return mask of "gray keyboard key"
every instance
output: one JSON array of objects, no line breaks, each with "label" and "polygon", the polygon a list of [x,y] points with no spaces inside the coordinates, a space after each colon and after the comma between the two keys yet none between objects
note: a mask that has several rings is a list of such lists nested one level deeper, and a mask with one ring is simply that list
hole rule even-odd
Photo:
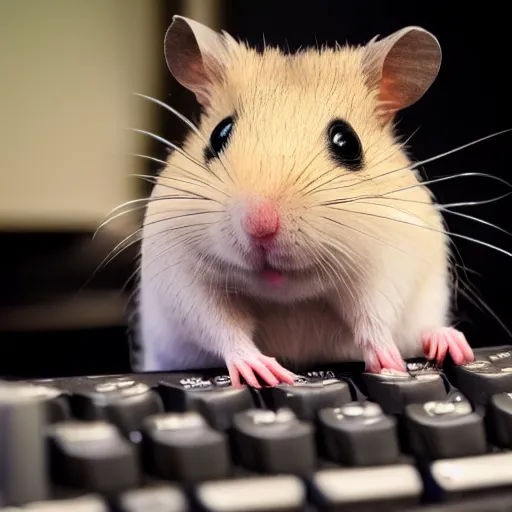
[{"label": "gray keyboard key", "polygon": [[186,413],[170,413],[152,416],[146,419],[142,432],[143,434],[142,451],[145,466],[149,473],[166,480],[176,480],[186,482],[194,482],[211,479],[226,478],[230,475],[231,467],[229,453],[228,439],[224,433],[213,429],[199,413],[194,412]]},{"label": "gray keyboard key", "polygon": [[276,411],[254,409],[237,414],[234,418],[234,438],[237,460],[241,465],[250,470],[265,473],[279,473],[306,474],[314,470],[316,463],[316,455],[313,426],[308,423],[298,420],[290,409],[281,409]]},{"label": "gray keyboard key", "polygon": [[55,482],[61,485],[92,492],[107,493],[120,491],[137,485],[140,478],[136,448],[123,437],[115,426],[102,421],[94,422],[84,422],[76,421],[57,424],[48,430],[51,459],[52,475]]},{"label": "gray keyboard key", "polygon": [[498,445],[504,448],[512,449],[512,393],[499,393],[491,397],[488,409],[487,410],[487,417],[493,441]]},{"label": "gray keyboard key", "polygon": [[315,421],[319,410],[329,407],[338,407],[350,402],[352,398],[349,386],[345,381],[338,379],[333,375],[327,374],[328,375],[298,377],[294,385],[283,384],[270,388],[264,388],[261,392],[269,406],[274,410],[282,408],[290,408],[299,419],[306,421]]},{"label": "gray keyboard key", "polygon": [[331,469],[317,472],[311,480],[313,488],[313,499],[321,510],[335,511],[340,510],[354,510],[368,512],[378,511],[387,512],[403,510],[419,504],[423,493],[423,483],[419,473],[414,466],[398,464],[396,465],[373,468]]},{"label": "gray keyboard key", "polygon": [[355,466],[371,466],[391,464],[397,462],[400,452],[396,428],[396,419],[390,415],[385,415],[378,404],[370,402],[353,402],[342,407],[322,409],[318,415],[319,442],[321,446],[322,455],[342,465]]},{"label": "gray keyboard key", "polygon": [[306,502],[306,491],[305,484],[297,477],[285,475],[269,477],[258,477],[200,484],[196,491],[196,497],[203,510],[210,512],[305,512],[309,510]]},{"label": "gray keyboard key", "polygon": [[47,423],[47,408],[45,402],[33,394],[34,388],[22,384],[2,383],[0,387],[0,506],[20,505],[28,502],[47,499],[49,494],[47,474],[47,457],[45,449],[44,430]]},{"label": "gray keyboard key", "polygon": [[484,454],[487,450],[487,444],[483,420],[481,416],[473,411],[471,404],[464,399],[457,402],[449,401],[433,401],[422,404],[411,404],[405,407],[405,415],[407,422],[407,431],[410,450],[418,457],[429,460],[477,455]]},{"label": "gray keyboard key", "polygon": [[368,398],[372,401],[379,403],[386,414],[402,414],[406,405],[413,403],[422,403],[434,400],[444,400],[448,397],[444,382],[438,371],[428,371],[430,372],[412,373],[401,372],[382,374],[373,374],[365,373],[361,376],[367,389]]},{"label": "gray keyboard key", "polygon": [[28,512],[109,512],[107,505],[99,496],[91,495],[75,498],[77,499],[56,500],[32,503],[22,509]]},{"label": "gray keyboard key", "polygon": [[430,474],[435,487],[431,490],[434,495],[449,499],[458,500],[467,495],[475,495],[486,492],[491,492],[495,493],[499,490],[510,490],[512,483],[512,453],[506,452],[464,458],[440,460],[433,462],[430,466]]},{"label": "gray keyboard key", "polygon": [[124,492],[117,501],[119,512],[187,512],[189,509],[189,505],[183,491],[176,487],[168,485],[164,486],[142,488]]}]

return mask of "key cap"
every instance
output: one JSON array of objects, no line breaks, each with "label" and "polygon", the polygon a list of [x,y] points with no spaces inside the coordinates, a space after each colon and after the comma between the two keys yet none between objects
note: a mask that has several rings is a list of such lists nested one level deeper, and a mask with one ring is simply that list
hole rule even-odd
[{"label": "key cap", "polygon": [[186,512],[190,509],[187,500],[182,490],[174,486],[164,486],[160,485],[155,487],[142,488],[123,492],[117,502],[116,512]]},{"label": "key cap", "polygon": [[474,412],[468,400],[446,401],[432,401],[421,404],[408,404],[405,409],[409,447],[412,453],[421,458],[429,460],[477,455],[487,452],[487,445],[483,420],[481,416]]},{"label": "key cap", "polygon": [[[495,362],[478,360],[465,365],[453,367],[451,371],[454,384],[470,401],[474,407],[485,406],[487,405],[492,395],[504,392],[512,392],[512,362],[505,358],[501,359],[497,358]],[[507,366],[507,361],[511,365]]]},{"label": "key cap", "polygon": [[512,449],[512,393],[499,393],[491,397],[489,410],[488,411],[488,421],[493,441],[498,445],[504,448]]},{"label": "key cap", "polygon": [[362,378],[367,390],[368,398],[372,401],[379,403],[383,410],[387,414],[401,414],[407,404],[416,403],[422,403],[434,400],[443,400],[447,398],[447,394],[443,379],[437,371],[424,371],[410,374],[403,372],[377,374],[363,373]]},{"label": "key cap", "polygon": [[512,359],[512,346],[508,345],[504,345],[502,346],[497,346],[486,348],[478,348],[474,349],[475,360],[480,361],[489,361],[494,363],[499,362],[504,362],[508,366]]},{"label": "key cap", "polygon": [[145,418],[151,415],[163,412],[163,404],[157,393],[144,383],[136,381],[127,377],[122,377],[117,379],[103,380],[78,390],[72,395],[71,402],[72,410],[76,418],[88,421],[104,420],[115,424],[123,434],[128,435],[132,432],[140,429]]},{"label": "key cap", "polygon": [[332,372],[322,373],[315,372],[304,376],[299,376],[296,380],[294,386],[282,384],[272,388],[264,388],[261,392],[269,407],[275,410],[282,408],[290,408],[299,419],[306,421],[312,421],[316,420],[317,414],[320,409],[328,407],[338,407],[348,403],[352,400],[350,389],[346,382],[336,378]]},{"label": "key cap", "polygon": [[252,410],[236,414],[233,420],[234,434],[234,441],[237,459],[245,468],[262,473],[281,473],[304,474],[313,470],[315,466],[316,456],[314,444],[314,433],[311,425],[298,419],[290,409],[281,409],[275,412],[268,410],[252,409]]},{"label": "key cap", "polygon": [[400,455],[400,451],[397,437],[395,417],[384,415],[381,408],[378,404],[369,402],[353,402],[338,408],[325,408],[320,411],[318,420],[319,439],[322,444],[322,454],[337,463],[349,466],[374,466],[390,464],[397,462]]},{"label": "key cap", "polygon": [[387,512],[403,510],[419,504],[423,490],[423,484],[420,475],[413,465],[395,465],[372,468],[334,469],[318,471],[311,480],[312,484],[312,497],[314,501],[321,510],[354,510]]},{"label": "key cap", "polygon": [[99,496],[91,495],[89,496],[84,496],[73,499],[56,500],[32,503],[26,506],[23,510],[31,512],[109,512],[107,505]]},{"label": "key cap", "polygon": [[297,477],[289,475],[280,475],[271,477],[259,477],[226,481],[203,483],[197,487],[196,496],[199,503],[203,510],[214,512],[261,512],[270,511],[275,512],[279,511],[288,512],[306,512],[307,508],[306,499],[306,491],[304,483]]},{"label": "key cap", "polygon": [[230,473],[230,464],[228,443],[226,436],[223,432],[212,429],[198,412],[168,413],[154,416],[147,418],[142,429],[143,439],[143,455],[146,467],[149,472],[163,479],[191,482],[228,477]]},{"label": "key cap", "polygon": [[116,427],[103,421],[91,422],[72,421],[54,425],[48,432],[51,457],[52,476],[55,482],[62,485],[86,490],[90,492],[116,492],[136,486],[139,481],[139,474],[135,447],[122,437]]},{"label": "key cap", "polygon": [[47,385],[41,385],[29,382],[4,382],[0,385],[4,384],[14,386],[15,385],[19,387],[23,386],[23,393],[27,396],[31,396],[42,401],[46,410],[46,423],[54,423],[66,420],[71,418],[71,414],[68,401],[68,393],[58,388]]},{"label": "key cap", "polygon": [[430,477],[432,486],[429,492],[431,497],[443,499],[447,501],[457,501],[467,496],[471,497],[480,493],[491,493],[495,494],[499,491],[510,491],[512,484],[512,453],[507,452],[469,457],[434,461],[430,466]]},{"label": "key cap", "polygon": [[193,376],[176,381],[168,380],[160,382],[158,390],[163,399],[165,410],[172,412],[197,411],[201,413],[214,429],[227,430],[231,427],[234,414],[251,408],[255,406],[250,390],[246,387],[239,389],[233,388],[229,377],[221,375],[210,379],[197,376]]},{"label": "key cap", "polygon": [[0,388],[0,506],[19,505],[32,501],[45,500],[49,497],[48,480],[46,474],[47,459],[45,448],[44,431],[47,420],[47,409],[45,403],[35,396],[32,387],[14,383],[1,383]]}]

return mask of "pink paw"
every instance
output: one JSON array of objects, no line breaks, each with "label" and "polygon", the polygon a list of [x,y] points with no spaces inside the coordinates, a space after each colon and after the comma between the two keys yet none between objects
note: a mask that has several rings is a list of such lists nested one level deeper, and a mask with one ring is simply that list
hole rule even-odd
[{"label": "pink paw", "polygon": [[425,354],[428,360],[435,360],[438,365],[442,364],[448,352],[456,365],[460,365],[474,361],[474,354],[463,333],[451,327],[444,327],[426,333],[422,336],[423,348]]},{"label": "pink paw", "polygon": [[241,387],[240,377],[242,376],[248,385],[255,388],[262,388],[257,378],[258,375],[268,386],[275,386],[282,382],[294,385],[294,374],[279,364],[275,358],[265,356],[259,353],[258,355],[231,360],[227,365],[233,387]]},{"label": "pink paw", "polygon": [[397,347],[393,344],[385,347],[376,347],[369,345],[363,349],[364,357],[366,365],[366,371],[370,373],[381,373],[382,370],[394,370],[402,372],[406,371],[405,363]]}]

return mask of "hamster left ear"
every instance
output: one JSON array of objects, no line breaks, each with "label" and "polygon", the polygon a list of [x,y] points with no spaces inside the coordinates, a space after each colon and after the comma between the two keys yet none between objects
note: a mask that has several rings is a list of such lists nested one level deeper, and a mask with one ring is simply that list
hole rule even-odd
[{"label": "hamster left ear", "polygon": [[226,33],[219,33],[200,23],[182,16],[174,15],[172,23],[166,33],[164,41],[164,50],[166,62],[170,71],[179,83],[194,93],[200,104],[207,107],[210,103],[210,93],[212,85],[221,81],[227,61],[228,53],[228,46],[233,43],[233,39]]},{"label": "hamster left ear", "polygon": [[398,31],[379,41],[373,39],[365,48],[365,53],[363,59],[363,70],[367,77],[367,83],[370,88],[377,88],[379,104],[377,113],[384,124],[391,120],[396,112],[410,106],[419,100],[431,86],[438,74],[440,68],[442,56],[441,49],[437,38],[427,31],[419,27],[411,26]]}]

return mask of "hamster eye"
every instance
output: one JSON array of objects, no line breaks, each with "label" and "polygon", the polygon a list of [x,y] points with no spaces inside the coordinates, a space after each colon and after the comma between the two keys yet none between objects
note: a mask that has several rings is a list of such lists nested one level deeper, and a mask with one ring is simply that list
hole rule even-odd
[{"label": "hamster eye", "polygon": [[210,147],[205,148],[205,158],[207,162],[220,154],[227,144],[234,125],[234,118],[230,116],[219,122],[212,132],[210,138]]},{"label": "hamster eye", "polygon": [[329,151],[332,157],[340,164],[352,170],[360,170],[363,164],[362,145],[357,133],[354,130],[347,122],[340,120],[335,120],[330,125],[328,131],[328,137]]}]

